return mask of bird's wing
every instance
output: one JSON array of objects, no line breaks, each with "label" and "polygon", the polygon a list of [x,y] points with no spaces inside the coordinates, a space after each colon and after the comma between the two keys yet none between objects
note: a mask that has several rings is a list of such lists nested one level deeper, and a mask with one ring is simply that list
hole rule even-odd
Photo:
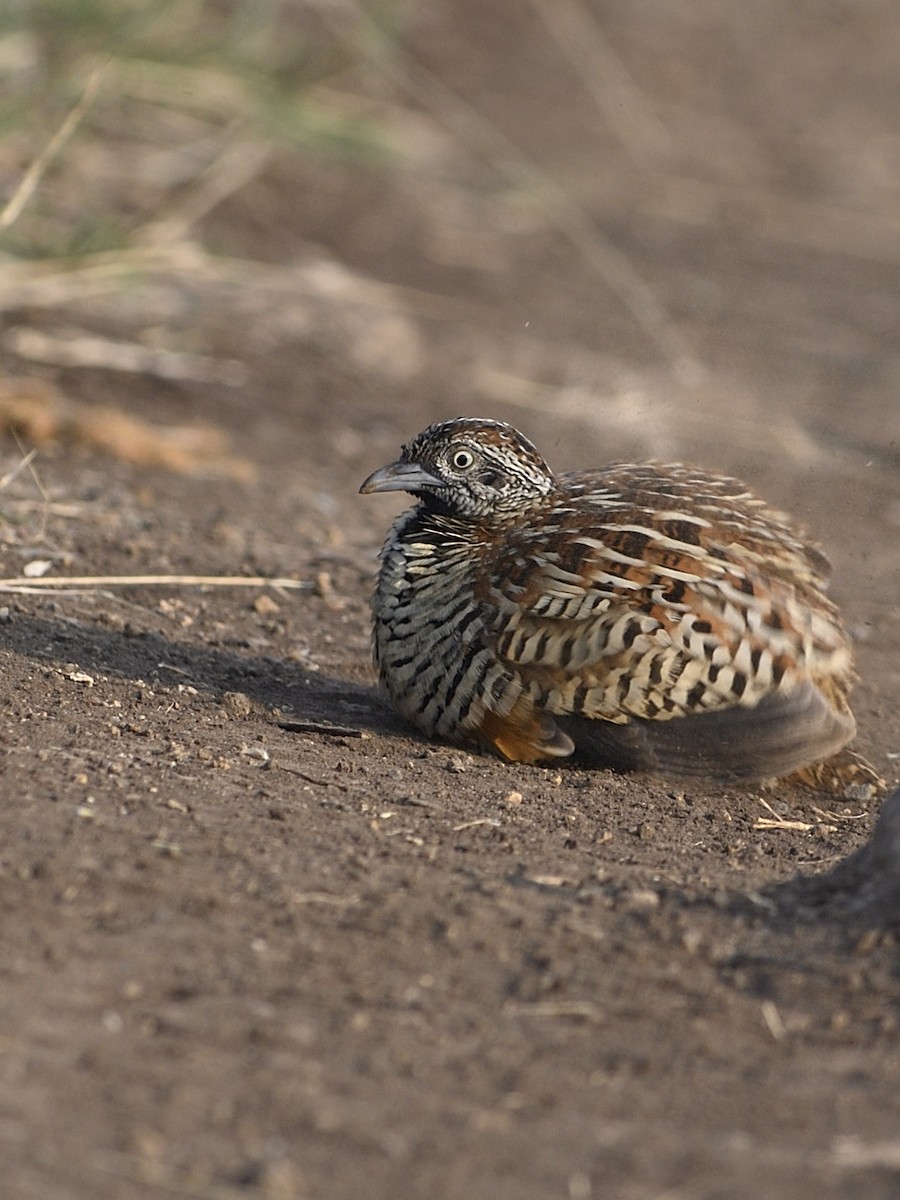
[{"label": "bird's wing", "polygon": [[691,477],[700,495],[687,504],[681,497],[653,495],[641,503],[610,486],[606,472],[592,490],[583,474],[567,491],[571,504],[554,506],[547,524],[516,530],[499,549],[488,573],[490,588],[484,599],[499,658],[514,668],[546,712],[619,722],[635,718],[654,720],[756,704],[767,694],[798,689],[807,679],[850,671],[850,653],[835,610],[822,591],[827,572],[824,557],[807,547],[779,517],[745,496],[711,497],[705,511],[700,481],[711,477]]}]

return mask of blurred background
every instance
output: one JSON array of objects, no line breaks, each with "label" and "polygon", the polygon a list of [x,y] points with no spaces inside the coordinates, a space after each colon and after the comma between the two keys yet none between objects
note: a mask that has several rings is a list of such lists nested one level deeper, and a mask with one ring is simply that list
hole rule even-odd
[{"label": "blurred background", "polygon": [[[197,419],[257,440],[251,459],[301,454],[311,426],[325,434],[322,453],[355,476],[431,419],[465,412],[506,417],[526,427],[553,463],[572,465],[623,456],[687,457],[746,475],[784,504],[809,510],[840,503],[900,530],[894,487],[900,424],[900,11],[888,0],[818,0],[813,4],[555,0],[382,0],[78,0],[14,0],[0,14],[0,160],[4,385],[0,421],[22,426],[22,387],[43,416],[35,380],[61,395],[165,421]],[[38,419],[24,433],[41,438]]]}]

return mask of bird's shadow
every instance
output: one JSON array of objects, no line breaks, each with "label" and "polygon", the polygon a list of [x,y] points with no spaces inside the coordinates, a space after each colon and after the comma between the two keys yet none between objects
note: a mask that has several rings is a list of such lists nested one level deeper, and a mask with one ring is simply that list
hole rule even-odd
[{"label": "bird's shadow", "polygon": [[375,733],[390,735],[409,732],[383,701],[376,687],[328,675],[279,658],[191,642],[173,641],[153,631],[124,632],[70,619],[64,622],[31,615],[15,616],[3,629],[4,648],[38,664],[59,666],[71,664],[88,673],[169,686],[182,682],[220,701],[230,693],[241,693],[265,710],[276,710],[278,720],[344,727],[350,725]]}]

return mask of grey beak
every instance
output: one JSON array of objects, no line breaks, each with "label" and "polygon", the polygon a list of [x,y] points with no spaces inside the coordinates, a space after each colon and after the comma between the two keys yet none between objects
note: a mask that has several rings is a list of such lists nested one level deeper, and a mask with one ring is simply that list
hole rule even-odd
[{"label": "grey beak", "polygon": [[417,464],[397,461],[373,472],[359,488],[359,492],[364,494],[397,491],[404,491],[415,493],[424,488],[440,489],[447,486],[444,482]]}]

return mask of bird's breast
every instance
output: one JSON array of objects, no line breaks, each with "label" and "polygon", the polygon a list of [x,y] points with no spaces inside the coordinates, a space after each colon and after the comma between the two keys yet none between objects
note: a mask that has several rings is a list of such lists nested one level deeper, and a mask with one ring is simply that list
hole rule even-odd
[{"label": "bird's breast", "polygon": [[485,698],[502,709],[507,691],[510,707],[520,692],[510,674],[491,651],[481,603],[477,597],[478,548],[460,538],[415,527],[405,530],[401,527],[386,543],[373,603],[375,658],[383,685],[398,710],[425,733],[455,739],[477,729],[484,716]]}]

